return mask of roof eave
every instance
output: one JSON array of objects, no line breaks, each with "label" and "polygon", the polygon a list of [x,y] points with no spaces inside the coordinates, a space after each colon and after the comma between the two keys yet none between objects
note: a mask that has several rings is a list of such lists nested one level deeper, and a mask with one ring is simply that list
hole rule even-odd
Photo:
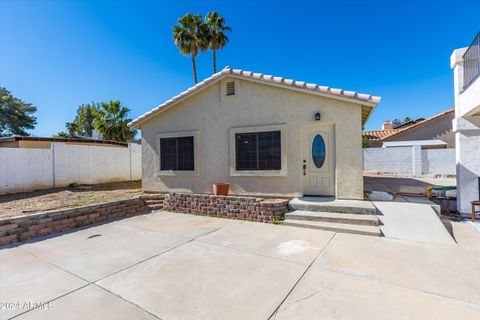
[{"label": "roof eave", "polygon": [[[141,125],[155,116],[171,108],[195,94],[202,91],[211,85],[227,77],[264,84],[295,91],[303,93],[307,93],[342,101],[358,104],[372,108],[364,121],[362,116],[362,126],[366,123],[376,106],[381,101],[381,97],[373,96],[351,92],[352,98],[345,96],[348,91],[326,87],[322,87],[318,85],[276,77],[261,74],[259,78],[252,77],[252,75],[258,75],[250,72],[238,71],[227,67],[215,74],[183,92],[130,122],[127,126],[137,129],[141,129]],[[368,96],[368,100],[362,99],[359,96]],[[266,77],[271,80],[262,79]],[[250,74],[247,76],[243,73]],[[312,89],[309,88],[310,84]]]}]

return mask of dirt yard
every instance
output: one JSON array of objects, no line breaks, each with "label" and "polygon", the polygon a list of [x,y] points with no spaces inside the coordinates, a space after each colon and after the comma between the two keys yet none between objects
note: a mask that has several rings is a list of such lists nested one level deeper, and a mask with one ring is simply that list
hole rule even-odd
[{"label": "dirt yard", "polygon": [[94,185],[75,185],[70,187],[29,192],[4,195],[0,195],[0,218],[30,214],[45,211],[66,208],[70,208],[105,202],[132,198],[142,194],[141,185],[141,181],[124,182]]}]

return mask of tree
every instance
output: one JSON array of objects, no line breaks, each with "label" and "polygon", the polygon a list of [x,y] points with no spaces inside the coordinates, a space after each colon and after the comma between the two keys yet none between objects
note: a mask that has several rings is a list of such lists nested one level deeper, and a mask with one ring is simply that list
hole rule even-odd
[{"label": "tree", "polygon": [[110,140],[126,142],[133,139],[136,133],[136,130],[130,129],[127,124],[132,120],[125,118],[130,110],[126,107],[122,106],[120,101],[116,100],[117,101],[103,102],[101,103],[99,108],[95,112],[96,117],[93,124],[98,133],[101,134],[102,138],[106,140]]},{"label": "tree", "polygon": [[93,102],[90,104],[83,104],[78,107],[77,112],[75,119],[71,122],[67,122],[65,125],[66,130],[69,137],[79,136],[88,137],[92,137],[92,133],[94,128],[93,123],[96,116],[96,112],[99,107],[99,105]]},{"label": "tree", "polygon": [[52,136],[56,137],[67,138],[71,136],[67,133],[63,131],[62,131],[58,133]]},{"label": "tree", "polygon": [[173,27],[173,39],[175,44],[179,49],[182,54],[191,56],[192,62],[192,67],[195,85],[198,82],[197,77],[196,64],[195,60],[199,52],[204,51],[208,49],[208,31],[206,25],[202,23],[201,16],[188,13],[183,17],[178,19],[178,24]]},{"label": "tree", "polygon": [[36,107],[19,99],[12,95],[10,91],[3,87],[0,87],[0,136],[18,135],[27,136],[30,134],[25,130],[33,129],[37,123],[36,118],[33,114],[37,111]]},{"label": "tree", "polygon": [[77,135],[78,127],[76,123],[77,122],[67,122],[65,126],[67,130],[67,133],[69,137],[73,137]]},{"label": "tree", "polygon": [[94,127],[93,122],[96,116],[96,112],[100,105],[93,102],[90,104],[83,104],[77,108],[77,114],[74,121],[77,125],[77,135],[91,137]]},{"label": "tree", "polygon": [[220,16],[218,12],[209,12],[205,19],[205,23],[207,27],[208,33],[207,39],[209,47],[213,52],[213,73],[217,73],[216,62],[216,51],[222,48],[227,45],[229,40],[225,33],[228,31],[232,31],[230,27],[225,26],[225,19]]},{"label": "tree", "polygon": [[371,140],[366,137],[363,137],[362,140],[362,148],[368,148],[372,147],[372,143]]}]

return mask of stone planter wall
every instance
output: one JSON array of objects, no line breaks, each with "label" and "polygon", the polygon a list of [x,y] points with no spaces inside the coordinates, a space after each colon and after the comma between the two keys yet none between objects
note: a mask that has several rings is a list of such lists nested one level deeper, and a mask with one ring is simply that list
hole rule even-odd
[{"label": "stone planter wall", "polygon": [[202,194],[176,193],[171,193],[167,196],[158,194],[141,196],[131,199],[91,205],[82,207],[50,211],[8,218],[0,219],[0,245],[22,241],[104,221],[131,216],[158,209],[209,216],[213,216],[263,222],[273,222],[282,219],[288,210],[288,200],[282,199],[264,199],[252,197],[228,196],[218,196]]},{"label": "stone planter wall", "polygon": [[171,211],[197,214],[201,215],[223,217],[262,222],[272,222],[283,218],[284,214],[288,211],[288,200],[284,199],[264,199],[252,197],[228,196],[218,196],[202,194],[176,193],[171,193],[165,199],[164,209]]},{"label": "stone planter wall", "polygon": [[156,195],[154,196],[141,196],[131,199],[91,205],[82,207],[50,211],[27,215],[8,218],[0,219],[0,245],[26,240],[91,224],[123,217],[131,216],[142,213],[150,209],[147,201],[154,199],[158,201],[165,199],[163,195]]}]

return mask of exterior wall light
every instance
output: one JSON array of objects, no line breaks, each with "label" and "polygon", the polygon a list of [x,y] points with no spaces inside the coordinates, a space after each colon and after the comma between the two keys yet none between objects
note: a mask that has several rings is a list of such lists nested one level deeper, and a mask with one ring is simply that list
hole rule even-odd
[{"label": "exterior wall light", "polygon": [[316,121],[320,121],[321,117],[321,115],[318,111],[316,114],[315,112],[315,119]]}]

